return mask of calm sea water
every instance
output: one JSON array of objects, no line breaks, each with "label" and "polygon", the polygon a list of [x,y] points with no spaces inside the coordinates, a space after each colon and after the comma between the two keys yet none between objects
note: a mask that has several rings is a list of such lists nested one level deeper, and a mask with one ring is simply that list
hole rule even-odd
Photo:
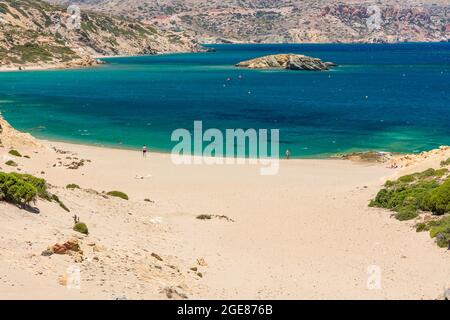
[{"label": "calm sea water", "polygon": [[[169,151],[175,144],[169,140],[172,131],[177,128],[193,129],[193,120],[202,120],[204,128],[256,128],[280,128],[281,153],[288,147],[294,157],[320,157],[342,152],[361,150],[381,150],[403,152],[417,152],[450,143],[450,43],[428,44],[363,45],[359,44],[293,45],[216,45],[217,52],[106,59],[108,64],[95,69],[31,72],[0,73],[0,111],[12,125],[40,137],[75,142],[132,148],[147,144],[152,150]],[[267,71],[235,69],[234,64],[243,60],[268,54],[289,52],[306,54],[340,64],[338,68],[325,72]]]}]

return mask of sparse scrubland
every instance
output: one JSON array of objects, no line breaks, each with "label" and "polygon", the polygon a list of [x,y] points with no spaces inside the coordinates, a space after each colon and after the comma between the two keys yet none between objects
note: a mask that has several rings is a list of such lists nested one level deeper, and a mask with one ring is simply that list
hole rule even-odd
[{"label": "sparse scrubland", "polygon": [[[79,25],[73,23],[73,17],[67,11],[67,6],[54,5],[40,0],[1,0],[0,5],[0,66],[6,70],[12,70],[32,68],[50,68],[87,67],[99,64],[93,56],[101,56],[153,54],[163,52],[186,52],[203,50],[201,46],[189,36],[181,32],[157,30],[155,26],[116,15],[98,13],[87,10],[81,11]],[[174,44],[172,40],[175,35],[179,40]]]}]

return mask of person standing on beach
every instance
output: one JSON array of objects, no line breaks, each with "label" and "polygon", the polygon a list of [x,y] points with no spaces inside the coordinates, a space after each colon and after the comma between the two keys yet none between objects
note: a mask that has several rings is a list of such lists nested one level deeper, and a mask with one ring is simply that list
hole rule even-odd
[{"label": "person standing on beach", "polygon": [[147,154],[147,147],[145,144],[142,149],[143,153],[143,157],[145,158]]},{"label": "person standing on beach", "polygon": [[287,149],[285,153],[286,159],[290,159],[290,156],[291,154],[289,149]]}]

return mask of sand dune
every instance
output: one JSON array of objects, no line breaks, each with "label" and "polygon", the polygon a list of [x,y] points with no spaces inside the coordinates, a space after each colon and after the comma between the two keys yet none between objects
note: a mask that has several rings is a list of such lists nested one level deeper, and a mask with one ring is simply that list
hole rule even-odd
[{"label": "sand dune", "polygon": [[[248,165],[223,166],[193,165],[175,166],[168,155],[152,153],[146,159],[138,152],[38,140],[26,135],[14,140],[15,132],[3,129],[0,156],[4,158],[13,157],[7,153],[13,147],[31,158],[15,157],[17,168],[0,165],[3,171],[20,171],[43,177],[51,184],[51,192],[56,194],[72,212],[65,212],[58,204],[40,200],[36,204],[40,212],[32,213],[5,203],[0,203],[0,298],[55,299],[125,299],[207,298],[334,299],[435,299],[450,285],[450,256],[447,250],[439,249],[426,234],[415,232],[412,228],[413,222],[407,223],[394,220],[387,211],[367,207],[368,202],[376,193],[385,180],[422,167],[437,166],[442,159],[450,156],[450,149],[439,150],[422,159],[414,157],[407,166],[403,163],[393,168],[385,163],[359,163],[343,160],[281,160],[279,175],[261,177],[258,166]],[[56,243],[63,243],[72,238],[77,238],[83,251],[83,261],[77,261],[77,255],[42,256],[41,252]],[[67,269],[70,265],[80,268],[81,289],[67,289]],[[368,288],[371,266],[379,266],[381,273],[381,289]],[[74,213],[89,226],[90,235],[86,236],[72,230]],[[129,201],[106,196],[103,192],[121,190],[130,196]],[[78,184],[82,189],[69,190],[64,187],[70,183]],[[200,215],[212,215],[212,219],[195,219]],[[222,215],[234,220],[221,219]]]}]

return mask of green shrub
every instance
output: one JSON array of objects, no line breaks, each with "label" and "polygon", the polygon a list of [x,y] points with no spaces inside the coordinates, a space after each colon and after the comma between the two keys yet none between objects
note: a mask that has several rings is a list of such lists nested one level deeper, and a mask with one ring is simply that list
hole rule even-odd
[{"label": "green shrub", "polygon": [[387,180],[384,186],[388,188],[393,186],[397,184],[397,182],[395,181]]},{"label": "green shrub", "polygon": [[439,233],[436,237],[436,242],[439,247],[448,247],[450,244],[450,233],[444,233],[446,234]]},{"label": "green shrub", "polygon": [[427,210],[439,215],[445,214],[446,212],[450,212],[450,177],[444,183],[435,189],[431,191],[427,197],[424,202],[424,206]]},{"label": "green shrub", "polygon": [[[400,220],[408,220],[413,219],[418,216],[418,210],[429,211],[436,215],[443,215],[450,212],[450,179],[447,169],[442,169],[436,170],[430,169],[423,172],[401,177],[395,181],[387,181],[384,188],[379,191],[375,198],[371,201],[369,205],[375,207],[387,208],[396,212],[395,217]],[[440,219],[418,223],[415,227],[417,232],[428,231],[431,238],[435,238],[436,244],[440,247],[448,247],[450,244],[450,215],[446,215]]]},{"label": "green shrub", "polygon": [[120,191],[111,191],[107,193],[107,195],[120,198],[125,200],[129,200],[129,199],[128,195]]},{"label": "green shrub", "polygon": [[390,208],[389,206],[389,202],[392,196],[393,191],[386,189],[381,189],[376,196],[375,199],[372,200],[369,205],[371,207]]},{"label": "green shrub", "polygon": [[437,177],[442,177],[446,175],[449,171],[448,169],[444,168],[436,170],[434,175]]},{"label": "green shrub", "polygon": [[397,180],[400,182],[407,183],[413,182],[415,180],[415,176],[413,175],[406,175],[401,177]]},{"label": "green shrub", "polygon": [[413,205],[406,205],[408,206],[403,206],[399,208],[397,208],[397,212],[395,216],[398,220],[402,221],[409,220],[416,218],[418,216],[417,207]]},{"label": "green shrub", "polygon": [[56,202],[66,211],[70,212],[66,205],[55,195],[48,192],[48,187],[45,179],[36,177],[29,174],[7,173],[0,172],[0,200],[6,200],[6,201],[18,204],[27,204],[35,199],[37,196],[46,200]]},{"label": "green shrub", "polygon": [[80,233],[88,235],[89,233],[88,228],[86,224],[81,222],[79,222],[74,225],[73,230]]},{"label": "green shrub", "polygon": [[450,158],[447,159],[443,161],[441,161],[440,165],[441,167],[448,166],[450,165]]},{"label": "green shrub", "polygon": [[417,178],[423,178],[432,177],[436,175],[436,170],[432,168],[430,168],[424,171],[419,173],[415,173],[414,176]]},{"label": "green shrub", "polygon": [[426,223],[418,223],[416,226],[416,232],[428,231],[429,229]]},{"label": "green shrub", "polygon": [[12,160],[8,160],[8,161],[4,163],[9,166],[17,167],[18,165],[16,162]]},{"label": "green shrub", "polygon": [[47,190],[47,184],[45,180],[46,179],[39,178],[28,174],[10,173],[13,175],[29,183],[35,187],[37,191],[39,197],[47,200],[50,201],[52,200],[52,196]]},{"label": "green shrub", "polygon": [[22,155],[16,150],[13,149],[9,151],[9,155],[10,154],[17,157],[22,157]]},{"label": "green shrub", "polygon": [[442,247],[446,247],[449,245],[450,239],[450,216],[447,216],[439,220],[434,220],[427,223],[426,227],[429,232],[431,238],[436,238],[436,242],[438,246]]},{"label": "green shrub", "polygon": [[29,183],[35,187],[37,191],[37,194],[39,197],[48,201],[54,201],[59,204],[61,208],[70,213],[70,209],[60,200],[58,196],[49,192],[47,183],[45,179],[36,177],[29,174],[10,173],[16,176],[21,179]]},{"label": "green shrub", "polygon": [[450,233],[450,215],[439,220],[435,220],[428,222],[429,232],[430,230],[430,235],[433,239],[438,233]]},{"label": "green shrub", "polygon": [[0,199],[13,203],[18,204],[27,204],[34,200],[37,194],[37,189],[31,184],[25,181],[16,175],[0,172]]},{"label": "green shrub", "polygon": [[390,209],[396,212],[395,217],[400,220],[408,220],[413,219],[418,216],[418,210],[430,211],[436,214],[443,214],[450,211],[450,180],[447,169],[444,168],[439,170],[429,169],[422,172],[403,176],[395,181],[387,181],[384,186],[369,204],[369,206]]},{"label": "green shrub", "polygon": [[429,231],[430,238],[435,238],[436,244],[440,247],[446,247],[450,245],[450,216],[447,215],[442,218],[438,220],[430,220],[432,221],[418,223],[416,226],[416,232]]},{"label": "green shrub", "polygon": [[65,187],[68,189],[80,189],[80,186],[76,184],[69,184]]}]

